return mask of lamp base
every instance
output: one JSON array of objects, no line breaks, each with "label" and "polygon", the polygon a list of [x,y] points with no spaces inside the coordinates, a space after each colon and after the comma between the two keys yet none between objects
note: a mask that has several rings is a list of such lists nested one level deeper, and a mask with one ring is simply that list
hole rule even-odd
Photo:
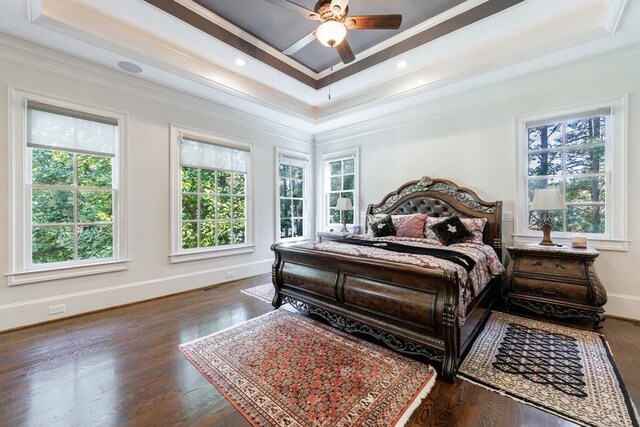
[{"label": "lamp base", "polygon": [[543,235],[543,239],[539,244],[539,245],[546,246],[555,246],[555,243],[552,242],[550,237],[551,231],[551,227],[542,227]]},{"label": "lamp base", "polygon": [[347,222],[343,223],[343,226],[341,230],[339,231],[342,233],[348,233],[348,229],[347,228],[346,223]]}]

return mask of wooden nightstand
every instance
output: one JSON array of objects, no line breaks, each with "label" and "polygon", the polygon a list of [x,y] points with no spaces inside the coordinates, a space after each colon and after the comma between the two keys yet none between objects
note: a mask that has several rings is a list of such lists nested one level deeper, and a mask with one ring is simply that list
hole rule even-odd
[{"label": "wooden nightstand", "polygon": [[320,231],[322,232],[317,232],[317,234],[318,242],[327,241],[337,241],[341,240],[347,236],[352,233],[345,233],[337,231],[330,232],[328,231]]},{"label": "wooden nightstand", "polygon": [[508,310],[513,306],[519,306],[536,313],[561,318],[587,318],[592,320],[595,329],[602,328],[604,310],[602,306],[607,302],[607,294],[594,269],[593,264],[600,252],[592,248],[578,249],[563,247],[548,247],[537,245],[522,245],[506,247],[511,257],[503,286],[503,295]]}]

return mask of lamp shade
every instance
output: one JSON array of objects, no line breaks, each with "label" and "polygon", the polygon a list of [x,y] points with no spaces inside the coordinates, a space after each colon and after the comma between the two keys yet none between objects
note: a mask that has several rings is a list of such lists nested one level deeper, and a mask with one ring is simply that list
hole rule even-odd
[{"label": "lamp shade", "polygon": [[345,26],[341,23],[337,21],[333,20],[328,20],[319,26],[316,31],[316,36],[319,41],[324,45],[330,47],[336,46],[340,44],[344,39],[347,31]]},{"label": "lamp shade", "polygon": [[558,189],[553,188],[551,189],[540,189],[536,190],[534,196],[530,209],[531,211],[550,210],[562,210],[566,209],[565,203]]},{"label": "lamp shade", "polygon": [[345,211],[352,210],[353,208],[351,201],[351,199],[347,198],[339,198],[336,205],[336,209],[341,211]]}]

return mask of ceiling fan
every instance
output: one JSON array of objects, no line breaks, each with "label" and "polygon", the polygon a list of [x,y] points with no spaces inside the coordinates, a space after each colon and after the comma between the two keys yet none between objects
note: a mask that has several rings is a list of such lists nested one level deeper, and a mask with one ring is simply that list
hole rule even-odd
[{"label": "ceiling fan", "polygon": [[319,0],[312,11],[289,0],[265,0],[270,3],[293,11],[307,18],[320,22],[318,28],[294,43],[282,52],[287,55],[293,54],[317,38],[323,45],[336,48],[342,60],[346,64],[355,60],[355,56],[346,38],[347,30],[380,29],[398,29],[402,21],[402,14],[376,15],[348,16],[349,10],[348,6],[349,0]]}]

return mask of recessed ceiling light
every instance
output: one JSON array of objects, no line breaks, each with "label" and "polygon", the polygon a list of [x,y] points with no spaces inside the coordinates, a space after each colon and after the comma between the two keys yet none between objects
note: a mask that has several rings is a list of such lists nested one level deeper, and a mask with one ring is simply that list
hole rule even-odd
[{"label": "recessed ceiling light", "polygon": [[398,62],[397,65],[398,68],[403,68],[407,66],[408,64],[408,62],[404,60],[402,60]]},{"label": "recessed ceiling light", "polygon": [[138,65],[134,63],[127,61],[119,61],[117,65],[122,69],[127,72],[135,74],[141,73],[142,72],[142,68]]},{"label": "recessed ceiling light", "polygon": [[235,64],[239,66],[243,66],[246,65],[246,61],[245,60],[241,58],[237,58],[235,61]]}]

